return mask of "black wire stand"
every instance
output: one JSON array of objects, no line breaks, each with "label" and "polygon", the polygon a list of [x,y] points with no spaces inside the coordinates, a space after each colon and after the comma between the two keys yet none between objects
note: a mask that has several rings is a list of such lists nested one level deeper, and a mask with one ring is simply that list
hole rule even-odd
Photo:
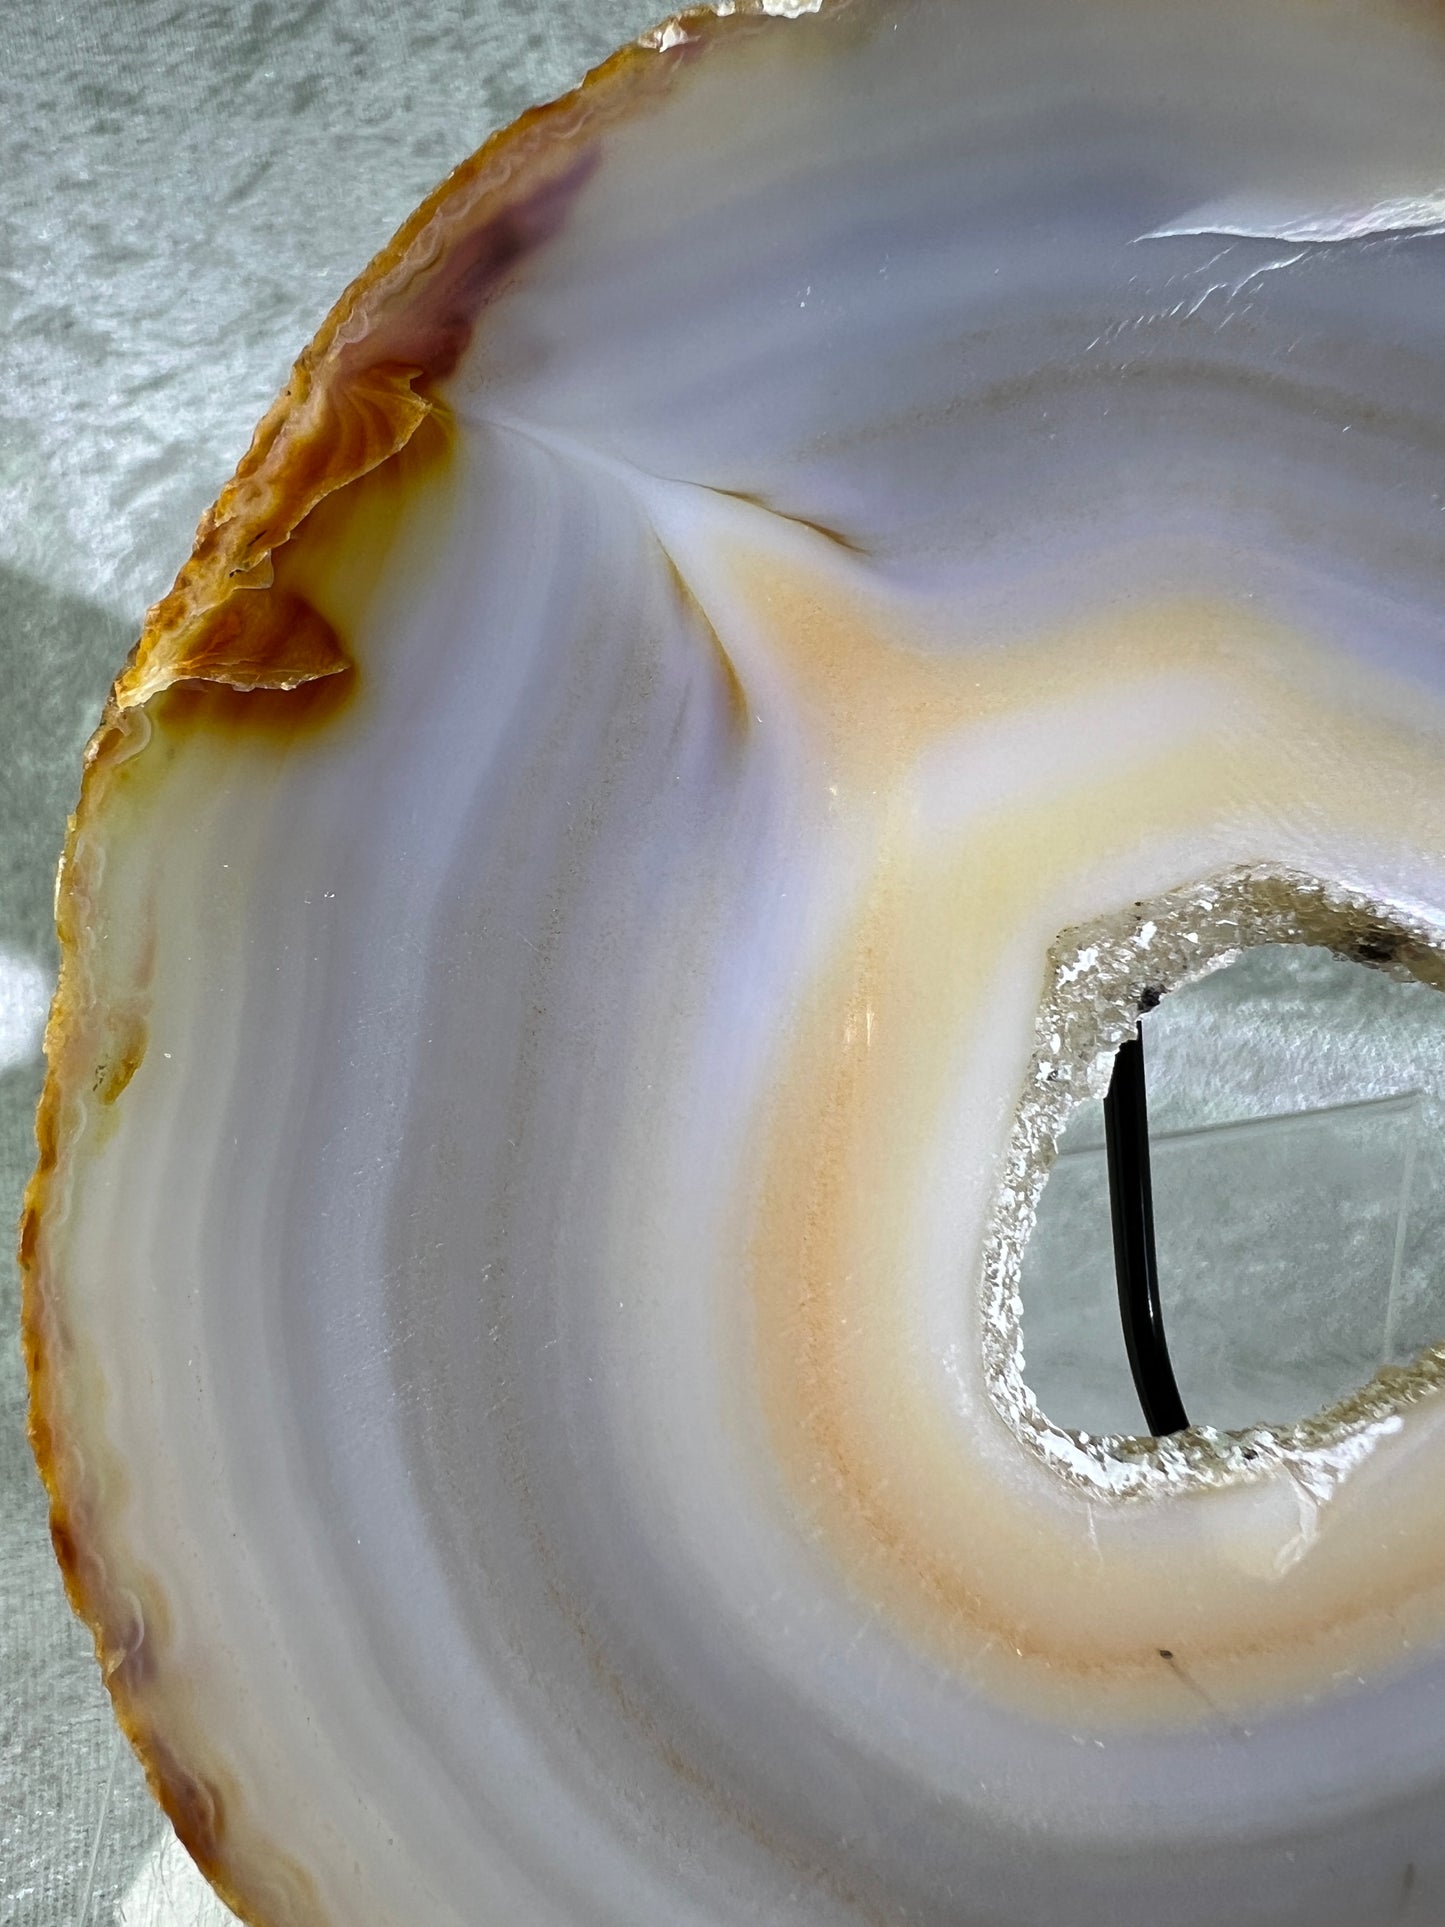
[{"label": "black wire stand", "polygon": [[1135,1036],[1119,1048],[1104,1108],[1115,1269],[1125,1343],[1133,1380],[1150,1435],[1160,1438],[1186,1429],[1189,1423],[1178,1391],[1166,1341],[1159,1293],[1150,1166],[1150,1151],[1142,1026],[1136,1026]]}]

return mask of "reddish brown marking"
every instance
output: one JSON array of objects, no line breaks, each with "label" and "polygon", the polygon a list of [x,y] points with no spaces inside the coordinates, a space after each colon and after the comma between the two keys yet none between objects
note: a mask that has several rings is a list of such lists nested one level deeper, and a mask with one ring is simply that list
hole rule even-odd
[{"label": "reddish brown marking", "polygon": [[[455,371],[481,314],[520,262],[559,231],[576,196],[599,164],[599,148],[593,143],[558,174],[451,242],[434,264],[418,271],[400,296],[382,305],[358,340],[337,350],[327,383],[289,441],[265,511],[243,532],[219,506],[201,524],[193,554],[171,594],[153,610],[137,661],[164,663],[170,679],[224,683],[235,689],[291,688],[346,671],[351,663],[341,638],[310,601],[272,579],[271,556],[279,559],[320,503],[398,453],[424,424],[434,405],[425,388]],[[124,676],[117,693],[130,700]]]},{"label": "reddish brown marking", "polygon": [[[261,568],[272,550],[285,542],[323,497],[370,471],[402,447],[426,417],[429,403],[412,389],[421,369],[372,354],[347,356],[339,355],[326,390],[287,443],[284,471],[276,477],[273,497],[241,541],[232,519],[218,515],[204,523],[192,557],[196,565],[225,563],[227,579],[234,583]],[[173,595],[183,587],[185,570]]]},{"label": "reddish brown marking", "polygon": [[159,730],[168,731],[213,730],[233,739],[239,735],[284,746],[328,729],[353,704],[361,684],[354,668],[344,674],[332,675],[289,689],[264,688],[240,689],[201,680],[181,680],[150,701],[150,712]]},{"label": "reddish brown marking", "polygon": [[173,1747],[151,1726],[128,1732],[143,1762],[151,1788],[170,1818],[179,1839],[225,1904],[243,1921],[283,1921],[290,1927],[325,1919],[314,1881],[294,1859],[274,1848],[268,1850],[258,1898],[256,1892],[238,1887],[233,1877],[227,1842],[229,1808],[238,1803],[230,1777],[197,1774],[186,1767]]},{"label": "reddish brown marking", "polygon": [[[378,361],[412,367],[424,384],[450,377],[467,348],[482,310],[497,296],[513,268],[560,232],[573,201],[597,168],[601,150],[594,144],[580,154],[566,170],[510,205],[472,233],[460,235],[433,269],[420,274],[407,290],[408,300],[394,315],[385,314],[360,346],[368,369]],[[351,379],[351,350],[341,355],[345,380]]]},{"label": "reddish brown marking", "polygon": [[68,1509],[58,1505],[51,1508],[50,1531],[52,1545],[72,1605],[78,1613],[84,1600],[102,1674],[115,1692],[117,1679],[133,1690],[153,1680],[156,1672],[156,1643],[151,1634],[164,1628],[164,1618],[158,1608],[152,1613],[133,1593],[112,1587],[105,1565],[90,1547],[97,1535],[74,1521]]},{"label": "reddish brown marking", "polygon": [[223,683],[237,689],[290,688],[349,669],[350,661],[334,629],[307,600],[281,587],[235,589],[193,629],[184,658],[183,675]]},{"label": "reddish brown marking", "polygon": [[405,447],[436,406],[429,387],[454,372],[483,311],[521,261],[555,235],[601,156],[595,140],[555,173],[469,227],[464,224],[396,287],[378,290],[371,313],[346,316],[355,338],[338,341],[340,307],[333,313],[325,355],[316,346],[298,363],[290,388],[262,425],[236,476],[200,524],[193,552],[169,594],[149,614],[145,634],[114,692],[120,708],[146,699],[167,682],[188,678],[224,681],[237,688],[288,687],[347,667],[346,649],[315,609],[268,582],[268,568],[324,499],[374,470]]},{"label": "reddish brown marking", "polygon": [[225,1826],[225,1800],[216,1782],[188,1772],[168,1747],[157,1746],[151,1756],[151,1765],[164,1804],[180,1840],[205,1873],[211,1875],[222,1866],[221,1844]]},{"label": "reddish brown marking", "polygon": [[114,1104],[139,1068],[144,1058],[147,1044],[147,1027],[143,1018],[133,1015],[122,1019],[116,1026],[115,1041],[106,1058],[97,1066],[93,1088],[101,1103],[108,1106]]},{"label": "reddish brown marking", "polygon": [[79,1561],[78,1549],[67,1519],[57,1512],[52,1517],[50,1523],[50,1534],[56,1558],[64,1573],[68,1575],[76,1572]]}]

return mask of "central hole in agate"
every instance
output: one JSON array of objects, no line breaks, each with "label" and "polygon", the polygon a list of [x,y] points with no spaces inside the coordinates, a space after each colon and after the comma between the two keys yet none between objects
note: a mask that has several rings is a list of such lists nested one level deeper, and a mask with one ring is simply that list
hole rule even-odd
[{"label": "central hole in agate", "polygon": [[[1225,1430],[1291,1424],[1321,1413],[1369,1382],[1382,1365],[1406,1364],[1445,1328],[1445,999],[1422,982],[1402,982],[1322,948],[1268,944],[1164,998],[1144,1019],[1155,1228],[1162,1312],[1177,1384],[1191,1423]],[[1084,1103],[1064,1131],[1024,1257],[1021,1284],[1025,1379],[1054,1425],[1093,1434],[1137,1436],[1146,1431],[1125,1354],[1116,1287],[1102,1103]]]}]

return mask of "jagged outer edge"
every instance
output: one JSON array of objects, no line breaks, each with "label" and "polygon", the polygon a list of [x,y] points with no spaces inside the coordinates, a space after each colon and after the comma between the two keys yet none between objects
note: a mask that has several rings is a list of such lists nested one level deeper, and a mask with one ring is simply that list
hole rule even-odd
[{"label": "jagged outer edge", "polygon": [[[191,1772],[142,1708],[137,1646],[125,1634],[135,1621],[135,1599],[110,1583],[103,1561],[78,1530],[88,1511],[85,1471],[59,1424],[55,1387],[70,1343],[62,1285],[46,1264],[45,1226],[65,1204],[58,1181],[107,1053],[106,1035],[115,1013],[106,1011],[87,957],[87,902],[99,855],[91,846],[118,769],[145,745],[144,705],[177,682],[210,683],[237,689],[289,689],[351,668],[341,652],[307,662],[226,652],[214,636],[217,614],[238,591],[264,598],[271,585],[270,560],[324,498],[397,455],[438,404],[425,385],[440,369],[377,360],[348,377],[346,350],[408,316],[408,299],[454,245],[537,190],[558,183],[579,147],[668,87],[675,70],[726,33],[841,11],[855,0],[721,0],[676,14],[605,60],[568,93],[527,111],[452,171],[341,296],[296,362],[285,388],[261,421],[234,475],[199,524],[193,549],[169,594],[152,607],[85,751],[79,801],[69,820],[55,887],[60,971],[43,1043],[48,1069],[36,1118],[37,1165],[25,1192],[19,1232],[22,1344],[29,1387],[28,1435],[49,1500],[51,1535],[72,1609],[88,1625],[117,1718],[180,1839],[221,1900],[249,1927],[291,1927],[292,1920],[327,1918],[310,1880],[279,1854],[262,1885],[283,1905],[280,1913],[256,1895],[257,1868],[235,1875],[227,1854],[221,1788]],[[337,436],[338,416],[362,414],[360,439]],[[315,462],[329,435],[338,444],[329,461]]]}]

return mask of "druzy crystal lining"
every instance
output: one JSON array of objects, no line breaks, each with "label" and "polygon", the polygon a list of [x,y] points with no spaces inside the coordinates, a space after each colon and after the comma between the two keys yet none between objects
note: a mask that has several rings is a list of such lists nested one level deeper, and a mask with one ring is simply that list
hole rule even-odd
[{"label": "druzy crystal lining", "polygon": [[1445,949],[1437,923],[1348,889],[1287,872],[1245,869],[1139,904],[1062,935],[1050,956],[1051,984],[1037,1020],[1034,1052],[1009,1147],[984,1257],[984,1363],[997,1405],[1024,1439],[1051,1467],[1086,1491],[1133,1499],[1260,1479],[1284,1471],[1307,1493],[1324,1503],[1377,1439],[1393,1433],[1401,1409],[1436,1392],[1445,1376],[1445,1350],[1430,1347],[1407,1366],[1384,1366],[1370,1382],[1332,1408],[1298,1424],[1227,1433],[1204,1425],[1164,1440],[1083,1434],[1051,1425],[1026,1384],[1019,1282],[1022,1255],[1062,1130],[1079,1099],[1103,1095],[1117,1047],[1161,996],[1233,961],[1244,947],[1284,943],[1317,945],[1395,976],[1445,989]]}]

